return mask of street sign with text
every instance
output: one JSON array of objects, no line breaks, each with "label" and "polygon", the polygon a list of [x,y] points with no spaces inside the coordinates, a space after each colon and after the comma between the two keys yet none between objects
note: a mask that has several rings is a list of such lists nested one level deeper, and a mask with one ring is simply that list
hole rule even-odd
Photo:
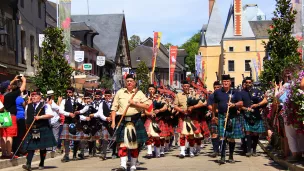
[{"label": "street sign with text", "polygon": [[100,66],[104,66],[105,64],[105,56],[97,56],[96,65]]},{"label": "street sign with text", "polygon": [[90,63],[84,63],[83,66],[83,70],[92,70],[92,64]]}]

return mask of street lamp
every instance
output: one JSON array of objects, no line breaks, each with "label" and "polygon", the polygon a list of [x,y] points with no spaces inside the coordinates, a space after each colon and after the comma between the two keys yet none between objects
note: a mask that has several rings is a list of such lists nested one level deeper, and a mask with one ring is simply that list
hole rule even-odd
[{"label": "street lamp", "polygon": [[6,40],[7,35],[8,35],[6,30],[2,27],[0,27],[0,44],[1,46],[5,46],[6,42],[5,40]]}]

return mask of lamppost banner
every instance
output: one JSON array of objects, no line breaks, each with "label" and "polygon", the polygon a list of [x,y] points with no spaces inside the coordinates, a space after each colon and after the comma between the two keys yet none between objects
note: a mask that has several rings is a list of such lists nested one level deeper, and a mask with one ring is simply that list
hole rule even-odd
[{"label": "lamppost banner", "polygon": [[169,82],[171,86],[173,83],[174,78],[174,74],[176,66],[176,62],[177,54],[178,47],[176,46],[172,46],[170,47],[169,56],[169,60],[170,58],[169,65],[170,70],[169,68],[170,77],[168,78],[170,78]]},{"label": "lamppost banner", "polygon": [[64,44],[66,45],[65,52],[64,56],[69,63],[70,63],[71,52],[70,37],[70,32],[71,14],[71,0],[60,0],[59,3],[59,27],[63,29],[64,38],[63,39]]}]

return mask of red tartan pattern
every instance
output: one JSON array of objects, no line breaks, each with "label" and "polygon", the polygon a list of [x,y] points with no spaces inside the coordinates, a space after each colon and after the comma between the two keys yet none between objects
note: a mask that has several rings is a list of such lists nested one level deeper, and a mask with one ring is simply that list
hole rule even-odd
[{"label": "red tartan pattern", "polygon": [[89,135],[85,134],[81,131],[77,131],[76,135],[73,135],[69,133],[69,128],[68,124],[64,124],[63,127],[62,134],[61,132],[60,139],[67,140],[79,141],[80,140],[88,140],[90,139]]},{"label": "red tartan pattern", "polygon": [[201,125],[202,134],[204,137],[205,138],[211,137],[210,136],[210,131],[207,123],[204,119],[203,121],[201,121],[200,127]]},{"label": "red tartan pattern", "polygon": [[178,125],[176,131],[179,133],[181,133],[183,128],[183,118],[179,117],[181,118],[178,118]]},{"label": "red tartan pattern", "polygon": [[149,118],[147,118],[144,125],[145,128],[147,133],[149,134],[150,132],[149,125],[150,127],[151,119]]},{"label": "red tartan pattern", "polygon": [[158,124],[161,131],[160,135],[159,133],[160,137],[165,137],[170,136],[170,131],[168,126],[169,125],[165,123],[164,120],[160,119],[162,120],[158,120]]}]

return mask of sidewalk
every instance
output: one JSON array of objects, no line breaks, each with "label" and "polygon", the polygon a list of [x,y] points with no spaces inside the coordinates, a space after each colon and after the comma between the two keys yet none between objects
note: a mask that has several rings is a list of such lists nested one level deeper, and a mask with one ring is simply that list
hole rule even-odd
[{"label": "sidewalk", "polygon": [[268,141],[264,140],[260,140],[259,143],[260,147],[266,152],[269,157],[277,163],[284,167],[288,168],[288,170],[293,171],[304,171],[304,161],[302,161],[295,163],[291,163],[287,162],[284,158],[280,157],[278,152],[273,150],[269,150],[266,148],[268,144]]},{"label": "sidewalk", "polygon": [[[26,163],[26,158],[27,157],[23,156],[21,157],[20,157],[16,159],[11,160],[9,159],[0,159],[0,169],[22,165]],[[39,150],[37,154],[36,152],[33,159],[33,162],[37,161],[41,161],[40,160]],[[51,159],[51,152],[47,152],[46,158],[46,162],[50,157]],[[55,157],[62,156],[62,154],[56,153],[55,152]]]}]

